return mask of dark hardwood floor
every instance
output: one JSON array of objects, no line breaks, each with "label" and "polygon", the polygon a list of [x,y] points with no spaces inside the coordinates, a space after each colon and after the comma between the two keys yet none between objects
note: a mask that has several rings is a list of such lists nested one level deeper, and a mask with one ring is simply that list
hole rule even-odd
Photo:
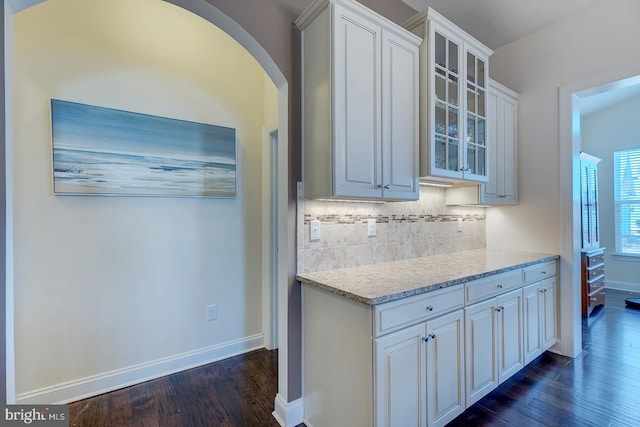
[{"label": "dark hardwood floor", "polygon": [[[624,299],[632,294],[607,289],[606,308],[596,310],[589,319],[583,321],[583,352],[578,358],[572,359],[547,352],[455,419],[449,426],[569,427],[640,426],[640,311],[625,308]],[[277,389],[277,351],[258,350],[250,353],[70,404],[70,425],[80,427],[114,427],[119,426],[170,427],[279,426],[271,414]]]},{"label": "dark hardwood floor", "polygon": [[275,427],[280,426],[272,415],[277,388],[277,351],[269,351],[262,349],[196,368],[70,404],[70,426],[83,427],[217,427],[238,426]]}]

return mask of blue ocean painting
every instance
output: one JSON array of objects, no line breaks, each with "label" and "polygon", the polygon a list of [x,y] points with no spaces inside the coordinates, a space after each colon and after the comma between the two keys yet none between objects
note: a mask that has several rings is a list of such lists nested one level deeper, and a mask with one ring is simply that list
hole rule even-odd
[{"label": "blue ocean painting", "polygon": [[53,188],[55,194],[180,196],[236,197],[236,150],[235,129],[226,127],[167,118],[51,99],[53,162]]}]

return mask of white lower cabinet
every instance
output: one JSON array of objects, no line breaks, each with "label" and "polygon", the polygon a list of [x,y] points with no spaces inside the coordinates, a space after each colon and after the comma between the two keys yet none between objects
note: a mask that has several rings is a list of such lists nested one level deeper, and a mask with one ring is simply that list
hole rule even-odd
[{"label": "white lower cabinet", "polygon": [[541,315],[541,304],[539,290],[539,283],[535,283],[524,287],[523,294],[525,323],[524,336],[524,349],[525,363],[529,363],[542,353]]},{"label": "white lower cabinet", "polygon": [[376,391],[376,426],[444,426],[464,411],[465,407],[464,378],[464,336],[463,309],[374,340]]},{"label": "white lower cabinet", "polygon": [[427,426],[444,426],[464,411],[466,407],[465,401],[464,338],[464,313],[461,309],[451,313],[434,319],[427,322],[426,360],[427,364],[426,373],[427,392],[426,396],[427,406]]},{"label": "white lower cabinet", "polygon": [[309,426],[439,427],[445,425],[556,342],[557,338],[556,289],[556,261],[532,265],[431,292],[373,306],[366,305],[310,285],[303,286],[303,379],[304,423]]},{"label": "white lower cabinet", "polygon": [[424,341],[426,324],[422,323],[382,337],[374,340],[375,390],[375,418],[377,426],[426,426],[426,362]]},{"label": "white lower cabinet", "polygon": [[444,426],[465,410],[464,377],[464,332],[463,309],[458,310],[384,336],[374,340],[375,392],[375,414],[376,426]]},{"label": "white lower cabinet", "polygon": [[[523,289],[524,305],[524,363],[528,364],[557,342],[556,283],[556,277],[552,276],[529,284],[525,284]],[[553,273],[555,276],[555,269]]]},{"label": "white lower cabinet", "polygon": [[467,374],[466,391],[467,406],[471,405],[495,388],[502,382],[521,369],[524,365],[523,346],[523,309],[522,288],[518,289],[482,302],[474,304],[465,308],[466,358],[466,370]]}]

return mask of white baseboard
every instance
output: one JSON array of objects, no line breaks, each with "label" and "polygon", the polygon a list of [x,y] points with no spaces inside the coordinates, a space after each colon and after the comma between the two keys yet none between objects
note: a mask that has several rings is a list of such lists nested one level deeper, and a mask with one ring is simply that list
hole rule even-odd
[{"label": "white baseboard", "polygon": [[278,393],[275,399],[275,409],[273,413],[273,416],[282,427],[293,427],[303,423],[304,412],[303,407],[303,399],[300,398],[292,402],[288,402]]},{"label": "white baseboard", "polygon": [[640,293],[640,283],[625,282],[617,281],[611,281],[605,279],[605,289],[613,289],[627,291]]},{"label": "white baseboard", "polygon": [[188,369],[217,361],[260,348],[264,347],[264,337],[262,333],[240,339],[140,364],[51,386],[36,390],[18,394],[16,398],[16,404],[64,404],[136,384]]}]

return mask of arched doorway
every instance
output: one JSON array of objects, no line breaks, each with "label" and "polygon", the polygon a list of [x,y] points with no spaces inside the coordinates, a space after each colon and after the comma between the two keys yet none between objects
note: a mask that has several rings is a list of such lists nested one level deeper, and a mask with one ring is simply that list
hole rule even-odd
[{"label": "arched doorway", "polygon": [[[276,64],[261,46],[242,28],[217,9],[204,1],[186,1],[171,2],[200,16],[227,32],[249,51],[263,67],[278,89],[278,146],[277,155],[280,173],[278,177],[278,207],[282,212],[286,212],[288,203],[287,197],[288,175],[287,171],[288,157],[288,87],[285,77]],[[12,269],[13,259],[11,237],[13,224],[11,215],[13,195],[11,189],[12,183],[8,181],[5,185],[5,199],[7,203],[6,231],[7,235],[6,272],[7,285],[6,294],[7,319],[6,332],[7,392],[6,401],[11,402],[15,401],[15,362],[13,358],[13,325],[10,321],[13,317],[13,273]],[[4,56],[3,79],[5,90],[4,117],[6,129],[4,144],[8,157],[6,175],[10,178],[12,144],[11,133],[12,124],[11,107],[13,100],[11,91],[12,81],[12,67],[10,50],[13,34],[12,21],[15,14],[42,1],[23,2],[18,6],[11,2],[4,2],[4,45],[10,49]],[[287,237],[288,227],[286,215],[280,215],[278,225],[278,265],[283,272],[288,270],[287,259]],[[280,309],[280,352],[285,354],[284,364],[280,362],[281,382],[284,388],[286,397],[286,321],[287,317],[285,311]],[[287,307],[286,300],[287,277],[278,276],[280,307]]]}]

